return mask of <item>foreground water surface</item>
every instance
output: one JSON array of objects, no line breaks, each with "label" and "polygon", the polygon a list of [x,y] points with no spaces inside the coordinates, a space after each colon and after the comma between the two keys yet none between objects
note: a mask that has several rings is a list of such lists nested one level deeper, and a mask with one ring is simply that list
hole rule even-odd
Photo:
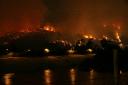
[{"label": "foreground water surface", "polygon": [[[35,58],[31,59],[25,58],[2,58],[1,61],[4,65],[0,65],[2,66],[0,69],[6,69],[4,72],[4,70],[0,72],[0,85],[115,85],[115,78],[113,73],[101,72],[97,72],[93,69],[92,69],[89,71],[79,70],[77,67],[77,66],[81,61],[82,63],[83,58],[66,58],[68,59],[63,58],[59,58],[59,61],[58,58],[50,57],[45,59],[39,58]],[[118,76],[118,84],[121,85],[128,85],[128,73],[126,72],[124,73],[120,72],[120,73]],[[32,66],[31,64],[34,64],[35,67],[37,62],[38,63],[37,66],[40,64],[42,64],[46,65],[47,68],[39,69],[36,70],[38,71],[31,71],[32,69],[36,69],[33,67],[30,66]],[[49,64],[48,66],[54,64],[53,68],[48,68],[47,65],[45,64]],[[53,63],[47,63],[46,61],[50,61]],[[44,61],[46,62],[41,63],[42,60],[46,60]],[[29,70],[27,69],[31,69]],[[74,63],[71,63],[72,62]],[[15,65],[16,64],[18,65]],[[67,67],[68,66],[70,67]],[[7,69],[8,68],[10,69]],[[9,71],[6,71],[7,70]]]}]

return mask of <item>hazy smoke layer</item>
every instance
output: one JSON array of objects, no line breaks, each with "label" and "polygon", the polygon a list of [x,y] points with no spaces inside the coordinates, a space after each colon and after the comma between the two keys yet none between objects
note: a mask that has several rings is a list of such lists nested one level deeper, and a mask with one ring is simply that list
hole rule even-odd
[{"label": "hazy smoke layer", "polygon": [[34,29],[38,27],[39,27],[41,19],[42,17],[43,19],[44,14],[46,10],[46,9],[42,3],[42,1],[40,0],[0,0],[0,34],[4,34],[8,32],[13,32],[18,31],[22,29]]},{"label": "hazy smoke layer", "polygon": [[[43,4],[44,3],[48,10],[47,11],[47,17],[42,19],[42,23],[49,22],[50,22],[56,25],[58,30],[61,31],[69,33],[91,33],[98,36],[106,32],[107,31],[109,31],[111,32],[112,31],[111,28],[107,29],[107,30],[103,28],[103,24],[109,24],[107,25],[113,24],[120,25],[121,27],[121,31],[124,30],[125,27],[128,27],[125,25],[128,19],[127,17],[128,15],[128,10],[127,1],[123,0],[42,0]],[[109,32],[107,32],[108,34]]]},{"label": "hazy smoke layer", "polygon": [[22,29],[32,29],[32,30],[40,27],[41,24],[50,23],[56,26],[56,29],[59,31],[67,33],[73,33],[71,34],[78,33],[91,33],[95,35],[99,36],[102,34],[106,33],[106,30],[108,34],[111,28],[107,29],[105,29],[103,28],[103,24],[116,24],[121,26],[121,31],[125,32],[126,35],[128,33],[126,29],[127,28],[128,16],[128,4],[127,0],[0,0],[0,12],[1,10],[0,17],[0,33],[3,34],[9,32],[18,31]]}]

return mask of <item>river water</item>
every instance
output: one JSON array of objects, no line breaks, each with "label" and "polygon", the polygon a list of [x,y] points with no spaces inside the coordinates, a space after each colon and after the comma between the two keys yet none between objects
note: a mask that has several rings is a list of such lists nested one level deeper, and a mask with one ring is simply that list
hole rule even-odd
[{"label": "river water", "polygon": [[[33,60],[37,61],[35,62],[34,63],[41,62],[38,60],[45,60],[43,59],[32,59],[31,63],[30,61],[29,61],[25,58],[4,58],[0,61],[3,62],[5,63],[3,63],[5,67],[2,66],[1,69],[9,68],[11,69],[6,69],[9,71],[1,72],[0,73],[0,85],[115,85],[115,81],[114,74],[112,73],[97,72],[93,69],[89,70],[91,71],[87,71],[79,70],[76,65],[76,64],[80,64],[77,62],[81,62],[81,59],[80,59],[77,61],[73,58],[70,60],[78,63],[74,63],[74,65],[72,65],[69,63],[71,62],[67,61],[69,59],[63,60],[66,58],[59,60],[57,60],[52,57],[51,56],[48,60],[53,59],[53,61],[51,62],[55,62],[57,65],[54,65],[54,68],[44,68],[39,70],[41,71],[31,71],[32,69],[30,68],[27,69],[31,69],[31,70],[23,71],[16,70],[19,69],[18,66],[22,66],[22,65],[18,65],[22,63],[23,63],[23,66],[20,70],[22,69],[26,69],[26,68],[27,64],[34,64],[32,63]],[[120,72],[118,80],[118,85],[128,85],[128,74],[127,72],[125,73]],[[69,65],[71,65],[72,66],[70,67],[66,68],[67,65],[63,65],[63,64],[67,64],[66,62],[68,62],[68,66]],[[30,62],[29,63],[26,64],[26,62]],[[54,64],[55,63],[50,63],[50,64]],[[15,68],[15,64],[17,64],[16,66]],[[58,65],[59,63],[61,65]],[[47,59],[45,59],[46,60],[47,62]],[[65,62],[61,62],[64,61],[65,61]],[[38,63],[41,64],[43,63]],[[27,65],[30,66],[32,65]],[[73,59],[75,60],[72,60]],[[12,65],[14,66],[11,66]]]}]

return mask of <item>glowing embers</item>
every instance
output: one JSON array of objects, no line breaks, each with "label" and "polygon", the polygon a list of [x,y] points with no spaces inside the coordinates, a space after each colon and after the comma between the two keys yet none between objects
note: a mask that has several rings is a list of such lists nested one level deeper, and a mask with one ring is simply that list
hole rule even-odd
[{"label": "glowing embers", "polygon": [[6,85],[12,85],[12,80],[11,82],[13,75],[14,77],[14,73],[9,73],[7,74],[6,74],[3,76],[5,84]]}]

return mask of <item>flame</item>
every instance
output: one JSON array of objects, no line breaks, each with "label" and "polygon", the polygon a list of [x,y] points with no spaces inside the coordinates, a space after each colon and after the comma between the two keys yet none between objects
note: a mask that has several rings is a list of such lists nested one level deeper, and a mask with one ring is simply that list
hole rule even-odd
[{"label": "flame", "polygon": [[55,28],[53,26],[49,25],[45,25],[43,28],[44,30],[52,32],[55,32]]},{"label": "flame", "polygon": [[30,32],[43,31],[43,30],[51,32],[55,32],[55,28],[51,25],[48,24],[44,25],[44,26],[37,29],[31,29],[33,28],[28,25],[29,26],[25,26],[28,28],[24,29],[22,29],[18,32],[22,32],[26,33]]},{"label": "flame", "polygon": [[118,42],[121,42],[121,40],[118,32],[115,32],[116,40],[117,38]]},{"label": "flame", "polygon": [[95,36],[94,36],[90,34],[88,35],[83,35],[84,38],[89,39],[95,39]]},{"label": "flame", "polygon": [[85,39],[86,37],[88,40],[89,36],[87,35],[83,35]]}]

